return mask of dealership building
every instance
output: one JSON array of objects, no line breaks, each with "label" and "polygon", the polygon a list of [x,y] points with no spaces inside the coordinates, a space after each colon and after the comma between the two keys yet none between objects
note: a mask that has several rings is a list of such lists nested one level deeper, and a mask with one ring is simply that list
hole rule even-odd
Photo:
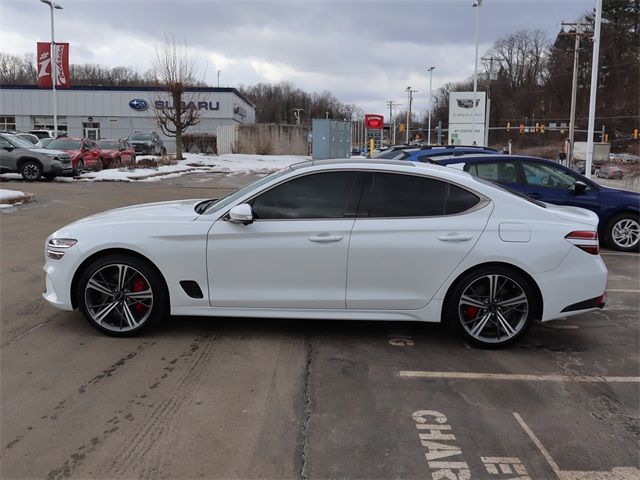
[{"label": "dealership building", "polygon": [[[156,122],[156,109],[172,109],[173,105],[168,94],[154,87],[90,86],[77,86],[57,90],[57,107],[58,129],[72,137],[85,137],[95,139],[128,137],[131,133],[156,131],[163,140],[169,153],[175,150],[174,139],[164,135]],[[185,106],[196,109],[200,113],[199,124],[188,129],[189,133],[215,133],[218,126],[255,123],[255,106],[234,88],[201,87],[191,89],[184,94]],[[52,91],[34,86],[0,85],[0,130],[15,130],[24,132],[35,129],[53,130]]]}]

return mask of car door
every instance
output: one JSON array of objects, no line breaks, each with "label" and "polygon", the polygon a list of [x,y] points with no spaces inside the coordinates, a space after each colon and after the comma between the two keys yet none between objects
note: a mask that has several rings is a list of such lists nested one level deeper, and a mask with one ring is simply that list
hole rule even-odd
[{"label": "car door", "polygon": [[[565,167],[547,162],[537,162],[533,160],[521,160],[520,163],[525,181],[525,194],[530,197],[539,200],[560,205],[576,206],[589,209],[599,214],[600,210],[599,193],[598,187],[587,179]],[[588,186],[584,191],[576,190],[575,185],[578,180]]]},{"label": "car door", "polygon": [[7,172],[11,172],[16,171],[17,167],[16,162],[15,146],[10,143],[7,139],[0,137],[0,171]]},{"label": "car door", "polygon": [[350,241],[347,282],[347,309],[384,310],[388,309],[413,310],[424,307],[477,242],[486,225],[493,207],[490,201],[482,196],[459,186],[433,178],[406,174],[375,172],[365,183],[361,205],[353,229]]},{"label": "car door", "polygon": [[250,201],[254,218],[252,224],[244,225],[226,221],[224,216],[213,224],[208,237],[207,260],[211,303],[213,307],[345,309],[346,274],[349,239],[355,218],[355,203],[359,198],[362,175],[354,171],[334,171],[313,173],[290,179],[258,195]]}]

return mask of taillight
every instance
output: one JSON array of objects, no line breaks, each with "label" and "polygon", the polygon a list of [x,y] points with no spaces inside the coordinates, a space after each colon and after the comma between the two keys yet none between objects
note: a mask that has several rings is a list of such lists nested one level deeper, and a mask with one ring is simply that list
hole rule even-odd
[{"label": "taillight", "polygon": [[564,237],[571,243],[577,247],[590,254],[595,255],[599,255],[599,248],[598,235],[597,231],[572,231]]}]

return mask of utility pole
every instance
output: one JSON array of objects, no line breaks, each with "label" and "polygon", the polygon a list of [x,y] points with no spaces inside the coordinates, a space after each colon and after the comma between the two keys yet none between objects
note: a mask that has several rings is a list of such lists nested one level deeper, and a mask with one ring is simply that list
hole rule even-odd
[{"label": "utility pole", "polygon": [[602,6],[602,0],[597,0],[593,42],[592,70],[591,75],[590,97],[589,108],[589,116],[587,138],[587,153],[585,169],[585,176],[591,179],[591,166],[592,168],[594,142],[593,142],[595,123],[595,117],[598,73],[599,61],[600,34],[601,30]]},{"label": "utility pole", "polygon": [[497,79],[497,76],[494,72],[493,67],[494,61],[498,59],[492,56],[490,57],[483,57],[482,60],[489,62],[488,83],[487,92],[486,107],[485,120],[484,143],[484,147],[488,146],[488,138],[489,130],[491,101],[490,94],[491,81]]},{"label": "utility pole", "polygon": [[577,92],[577,78],[579,58],[579,52],[581,37],[584,36],[590,36],[591,34],[582,31],[582,27],[589,24],[579,22],[569,23],[563,21],[561,25],[564,26],[574,27],[575,31],[565,33],[565,35],[575,35],[573,77],[572,82],[571,105],[569,125],[569,150],[567,153],[567,162],[570,167],[573,161],[574,147],[575,121],[576,100]]},{"label": "utility pole", "polygon": [[406,136],[406,144],[408,145],[410,141],[410,125],[411,119],[412,105],[413,93],[418,93],[418,90],[413,90],[410,86],[406,88],[406,90],[408,94],[408,100],[409,104],[407,121]]},{"label": "utility pole", "polygon": [[389,122],[390,130],[389,141],[394,146],[396,141],[395,122],[395,113],[396,107],[401,104],[396,103],[392,100],[388,100],[390,101],[386,101],[386,104],[389,108]]},{"label": "utility pole", "polygon": [[221,70],[217,70],[217,86],[219,89],[220,85],[220,78]]},{"label": "utility pole", "polygon": [[397,108],[397,107],[402,105],[398,103],[394,103],[393,106],[393,127],[392,125],[393,131],[393,145],[396,145],[396,128]]}]

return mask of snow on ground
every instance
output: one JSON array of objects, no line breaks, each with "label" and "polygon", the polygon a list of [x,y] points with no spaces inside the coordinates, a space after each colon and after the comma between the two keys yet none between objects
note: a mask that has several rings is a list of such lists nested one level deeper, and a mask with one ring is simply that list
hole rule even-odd
[{"label": "snow on ground", "polygon": [[12,190],[4,189],[0,189],[0,209],[5,208],[9,208],[14,206],[14,204],[8,202],[20,198],[27,196],[24,192]]},{"label": "snow on ground", "polygon": [[[136,168],[106,169],[99,172],[88,172],[77,178],[82,181],[157,181],[169,178],[174,178],[188,173],[205,172],[215,172],[233,174],[269,174],[293,164],[311,159],[307,156],[287,155],[247,155],[243,154],[213,155],[185,154],[185,159],[173,165],[160,165],[155,168]],[[152,156],[141,156],[136,159],[142,161],[146,159],[156,159]],[[56,180],[69,181],[63,177],[57,177]]]}]

